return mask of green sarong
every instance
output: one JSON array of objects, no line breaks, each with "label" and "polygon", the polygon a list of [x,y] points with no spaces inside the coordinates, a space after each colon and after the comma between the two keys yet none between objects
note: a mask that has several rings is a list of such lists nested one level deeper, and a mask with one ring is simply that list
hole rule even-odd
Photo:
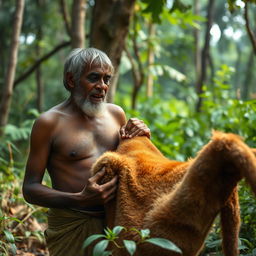
[{"label": "green sarong", "polygon": [[[50,209],[48,213],[48,227],[45,232],[45,236],[48,250],[49,250],[50,256],[91,256],[92,254],[91,250],[84,252],[82,250],[82,246],[85,239],[89,236],[93,234],[99,234],[103,232],[103,213],[95,212],[97,213],[89,212],[85,212],[73,210],[65,209]],[[99,217],[91,216],[95,214]]]}]

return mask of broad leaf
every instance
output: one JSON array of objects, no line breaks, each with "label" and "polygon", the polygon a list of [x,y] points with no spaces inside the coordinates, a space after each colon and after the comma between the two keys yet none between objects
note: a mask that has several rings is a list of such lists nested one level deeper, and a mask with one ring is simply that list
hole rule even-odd
[{"label": "broad leaf", "polygon": [[150,233],[150,230],[148,229],[142,229],[140,232],[140,234],[142,238],[143,239],[149,237]]},{"label": "broad leaf", "polygon": [[92,235],[87,238],[84,242],[83,245],[83,249],[84,249],[88,246],[94,241],[100,238],[105,238],[105,236],[101,234],[94,234],[96,235]]},{"label": "broad leaf", "polygon": [[168,240],[163,238],[152,238],[145,240],[145,242],[149,242],[150,243],[158,246],[165,249],[173,251],[178,253],[182,253],[182,252],[175,244]]},{"label": "broad leaf", "polygon": [[113,228],[113,232],[116,236],[117,235],[124,229],[126,229],[124,227],[120,226],[116,226]]},{"label": "broad leaf", "polygon": [[103,240],[99,242],[95,245],[95,246],[93,250],[93,256],[102,256],[109,243],[109,240]]},{"label": "broad leaf", "polygon": [[126,249],[131,256],[135,253],[136,249],[136,243],[134,241],[130,240],[123,240],[123,242],[125,246]]},{"label": "broad leaf", "polygon": [[2,231],[4,232],[6,239],[9,243],[15,243],[15,239],[13,235],[10,231],[6,230]]}]

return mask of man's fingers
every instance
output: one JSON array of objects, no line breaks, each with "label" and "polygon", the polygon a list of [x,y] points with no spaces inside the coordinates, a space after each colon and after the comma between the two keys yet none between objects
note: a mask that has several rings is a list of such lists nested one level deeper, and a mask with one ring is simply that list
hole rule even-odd
[{"label": "man's fingers", "polygon": [[103,167],[101,171],[98,172],[88,180],[93,183],[93,182],[97,183],[97,181],[98,181],[104,176],[105,172],[105,167]]},{"label": "man's fingers", "polygon": [[[140,120],[136,118],[132,118],[128,120],[127,124],[123,127],[122,126],[123,130],[122,137],[131,138],[136,136],[139,132],[144,130],[144,131],[148,129],[143,120]],[[142,134],[143,136],[143,133]]]},{"label": "man's fingers", "polygon": [[115,193],[113,194],[107,198],[104,202],[104,204],[108,203],[110,201],[115,198],[116,194]]},{"label": "man's fingers", "polygon": [[113,179],[106,183],[102,185],[101,186],[102,189],[105,190],[111,189],[112,187],[116,187],[117,181],[118,181],[118,177],[116,175]]},{"label": "man's fingers", "polygon": [[147,128],[145,124],[143,123],[141,123],[136,126],[132,127],[129,131],[128,135],[131,135],[136,132],[139,131],[145,130]]},{"label": "man's fingers", "polygon": [[122,137],[125,136],[125,126],[122,126],[120,129],[120,134]]},{"label": "man's fingers", "polygon": [[136,118],[130,118],[127,123],[125,127],[125,130],[126,134],[128,130],[129,132],[131,128],[135,126],[135,125],[140,123],[140,121]]}]

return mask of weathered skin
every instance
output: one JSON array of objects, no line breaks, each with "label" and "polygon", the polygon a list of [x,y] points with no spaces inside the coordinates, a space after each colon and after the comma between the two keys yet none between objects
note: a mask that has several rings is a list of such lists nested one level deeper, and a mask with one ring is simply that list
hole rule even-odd
[{"label": "weathered skin", "polygon": [[[92,103],[96,104],[104,101],[106,95],[111,74],[108,68],[91,65],[90,68],[85,69],[80,79],[80,83],[76,86],[71,72],[66,74],[69,88],[71,95],[67,100],[44,113],[35,121],[31,135],[31,146],[27,164],[23,187],[24,198],[31,203],[47,207],[59,208],[94,209],[98,208],[115,196],[117,177],[103,185],[98,185],[99,181],[104,174],[104,170],[91,177],[90,170],[92,165],[100,155],[107,151],[116,149],[119,143],[120,139],[143,135],[150,136],[150,132],[146,125],[140,120],[136,119],[130,119],[126,124],[126,119],[124,111],[118,106],[113,104],[106,104],[105,109],[100,115],[94,116],[86,115],[74,100],[74,95],[77,94],[81,95]],[[42,181],[46,168],[50,175],[52,183],[52,188],[42,185]]]}]

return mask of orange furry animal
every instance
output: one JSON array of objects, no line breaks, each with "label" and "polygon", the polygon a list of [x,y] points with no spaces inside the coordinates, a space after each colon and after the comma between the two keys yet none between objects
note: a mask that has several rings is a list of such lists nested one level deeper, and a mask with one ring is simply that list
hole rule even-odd
[{"label": "orange furry animal", "polygon": [[[161,237],[171,240],[182,250],[184,256],[197,256],[202,248],[206,237],[216,216],[220,213],[223,239],[223,249],[226,256],[234,256],[239,255],[238,248],[238,237],[240,222],[237,184],[244,176],[256,195],[256,162],[255,157],[251,149],[243,143],[239,137],[233,134],[227,134],[219,132],[215,132],[211,140],[198,154],[195,158],[185,162],[172,161],[164,157],[158,149],[145,137],[137,137],[122,141],[116,152],[106,152],[96,163],[93,169],[94,173],[106,167],[106,174],[103,182],[110,180],[116,173],[119,177],[119,185],[116,199],[109,203],[106,207],[107,225],[111,227],[118,225],[140,229],[149,228],[153,237]],[[172,256],[177,254],[155,246],[147,245],[141,247],[136,255],[147,256]],[[126,252],[117,252],[117,256],[126,255]]]}]

